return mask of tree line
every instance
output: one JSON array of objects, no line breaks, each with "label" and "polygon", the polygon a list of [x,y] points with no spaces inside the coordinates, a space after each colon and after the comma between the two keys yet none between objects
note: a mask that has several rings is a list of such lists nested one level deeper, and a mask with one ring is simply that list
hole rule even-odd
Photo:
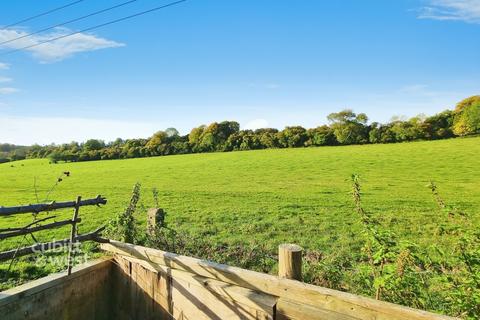
[{"label": "tree line", "polygon": [[26,158],[29,147],[25,146],[21,146],[7,143],[0,143],[0,164],[6,162],[25,159]]},{"label": "tree line", "polygon": [[314,128],[306,129],[300,126],[289,126],[280,131],[273,128],[265,128],[254,130],[240,130],[239,122],[231,121],[216,122],[194,128],[186,135],[181,135],[174,127],[157,132],[147,139],[120,139],[107,143],[101,140],[91,139],[83,143],[74,142],[66,144],[41,146],[35,145],[22,150],[22,155],[16,154],[10,160],[17,160],[21,158],[49,158],[53,162],[64,161],[68,162],[132,158],[195,153],[266,149],[273,148],[288,148],[364,144],[391,143],[421,140],[435,140],[476,134],[480,133],[480,96],[473,96],[459,102],[454,110],[447,110],[429,117],[421,115],[408,119],[394,118],[389,123],[383,124],[377,122],[369,123],[367,115],[363,113],[356,113],[349,109],[328,115],[329,125],[324,125]]}]

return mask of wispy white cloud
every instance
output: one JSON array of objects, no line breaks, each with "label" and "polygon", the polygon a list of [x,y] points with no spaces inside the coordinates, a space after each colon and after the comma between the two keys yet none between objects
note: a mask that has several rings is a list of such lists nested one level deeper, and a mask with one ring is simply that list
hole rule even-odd
[{"label": "wispy white cloud", "polygon": [[9,65],[5,63],[0,62],[0,70],[5,70],[9,69]]},{"label": "wispy white cloud", "polygon": [[5,95],[15,93],[19,91],[17,88],[9,87],[0,87],[0,95]]},{"label": "wispy white cloud", "polygon": [[12,80],[12,79],[8,77],[4,77],[0,76],[0,83],[2,83],[11,82]]},{"label": "wispy white cloud", "polygon": [[420,9],[419,18],[424,19],[444,20],[463,21],[473,23],[480,23],[480,0],[429,0],[427,5]]},{"label": "wispy white cloud", "polygon": [[[124,46],[124,44],[98,37],[92,34],[81,33],[26,49],[25,50],[29,52],[36,58],[43,62],[52,62],[59,61],[72,56],[77,53]],[[62,36],[71,33],[70,29],[62,28],[58,28],[49,34],[35,35],[0,45],[0,49],[6,49],[13,50],[38,44],[47,40]],[[3,42],[26,35],[28,32],[24,30],[16,30],[9,29],[5,30],[0,30],[0,42]]]}]

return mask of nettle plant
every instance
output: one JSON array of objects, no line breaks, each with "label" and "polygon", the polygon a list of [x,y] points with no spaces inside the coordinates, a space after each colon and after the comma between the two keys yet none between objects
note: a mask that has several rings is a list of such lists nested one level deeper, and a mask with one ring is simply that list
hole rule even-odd
[{"label": "nettle plant", "polygon": [[468,218],[467,214],[457,208],[457,207],[447,204],[440,194],[437,186],[434,181],[430,181],[428,187],[431,191],[437,205],[444,219],[444,221],[439,224],[438,232],[440,235],[443,234],[453,235],[457,234],[462,233],[463,229],[461,226],[462,220]]},{"label": "nettle plant", "polygon": [[[476,319],[480,318],[480,232],[470,222],[469,216],[455,207],[446,203],[439,193],[438,188],[434,181],[430,181],[429,187],[440,211],[445,217],[439,228],[440,234],[447,234],[457,236],[456,243],[452,249],[454,250],[454,262],[458,271],[446,275],[448,281],[454,283],[451,291],[451,295],[446,299],[450,304],[455,313],[463,317],[470,319]],[[443,251],[439,251],[445,261],[448,259]]]},{"label": "nettle plant", "polygon": [[362,196],[360,183],[358,175],[354,174],[351,176],[352,182],[352,194],[355,205],[355,209],[361,220],[364,228],[364,233],[366,240],[363,250],[367,257],[370,265],[373,278],[373,285],[375,289],[375,295],[376,299],[381,299],[382,292],[388,285],[392,271],[391,264],[396,258],[398,253],[396,235],[392,232],[382,227],[378,220],[373,217],[371,213],[367,212],[362,206],[361,200]]},{"label": "nettle plant", "polygon": [[138,243],[139,233],[134,215],[136,212],[139,204],[141,193],[141,185],[137,182],[134,186],[130,200],[128,206],[121,212],[116,215],[113,219],[109,221],[105,232],[107,236],[111,238],[129,243]]},{"label": "nettle plant", "polygon": [[366,267],[367,271],[368,279],[361,279],[375,289],[375,299],[388,301],[426,309],[428,302],[428,298],[424,289],[425,283],[419,279],[418,247],[414,244],[410,242],[398,240],[397,235],[386,227],[381,224],[380,221],[362,207],[362,199],[360,179],[356,173],[351,176],[352,186],[352,194],[355,205],[355,210],[361,220],[364,229],[365,243],[362,250],[366,257],[367,263]]}]

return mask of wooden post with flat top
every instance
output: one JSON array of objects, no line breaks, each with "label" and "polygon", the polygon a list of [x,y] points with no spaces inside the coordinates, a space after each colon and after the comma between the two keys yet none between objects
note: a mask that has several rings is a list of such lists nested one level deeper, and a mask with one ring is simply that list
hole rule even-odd
[{"label": "wooden post with flat top", "polygon": [[278,257],[279,261],[279,277],[302,281],[302,256],[303,250],[300,246],[293,244],[280,244],[279,247],[279,253]]},{"label": "wooden post with flat top", "polygon": [[148,234],[153,236],[158,227],[164,227],[165,212],[163,209],[159,208],[150,208],[147,213],[147,232]]},{"label": "wooden post with flat top", "polygon": [[72,221],[70,238],[68,255],[68,259],[67,274],[70,275],[72,271],[73,266],[74,252],[74,244],[77,232],[76,225],[78,217],[81,199],[81,196],[78,196],[76,202],[73,216]]}]

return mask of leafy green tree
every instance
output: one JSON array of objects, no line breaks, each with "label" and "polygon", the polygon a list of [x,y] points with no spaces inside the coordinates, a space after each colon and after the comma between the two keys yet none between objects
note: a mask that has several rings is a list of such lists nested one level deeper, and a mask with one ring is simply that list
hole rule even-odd
[{"label": "leafy green tree", "polygon": [[262,128],[254,131],[254,134],[258,137],[260,142],[262,146],[262,148],[276,148],[280,147],[277,135],[279,131],[277,129],[271,128]]},{"label": "leafy green tree", "polygon": [[50,162],[54,163],[58,163],[58,162],[63,160],[63,158],[62,154],[58,151],[53,151],[55,152],[50,153],[49,158]]},{"label": "leafy green tree", "polygon": [[231,135],[239,132],[239,123],[232,121],[224,121],[220,123],[215,122],[209,125],[201,134],[199,143],[197,143],[197,146],[200,151],[210,152],[213,151],[227,151],[227,140]]},{"label": "leafy green tree", "polygon": [[241,131],[233,134],[229,136],[228,141],[227,139],[226,148],[225,146],[226,151],[235,151],[240,150],[240,147],[243,141],[244,130]]},{"label": "leafy green tree", "polygon": [[395,134],[392,130],[392,125],[390,124],[385,125],[377,123],[373,123],[370,127],[369,134],[369,142],[372,143],[392,143],[396,142],[396,136]]},{"label": "leafy green tree", "polygon": [[286,147],[291,148],[304,146],[307,139],[307,134],[306,129],[300,126],[290,126],[292,127],[287,127],[283,130],[277,134],[279,142],[282,147]]},{"label": "leafy green tree", "polygon": [[315,146],[334,145],[337,143],[335,135],[332,129],[325,125],[324,126],[320,126],[316,128],[310,129],[307,130],[307,140],[305,143],[306,146]]},{"label": "leafy green tree", "polygon": [[203,134],[207,126],[203,125],[192,129],[189,135],[188,136],[188,140],[190,145],[193,152],[200,152],[199,147],[201,139],[201,137]]},{"label": "leafy green tree", "polygon": [[411,141],[423,138],[422,129],[422,121],[418,118],[414,117],[408,121],[396,121],[390,124],[389,129],[394,136],[394,142],[398,142]]},{"label": "leafy green tree", "polygon": [[455,112],[453,131],[456,135],[462,136],[479,133],[480,131],[480,96],[473,96],[463,100],[459,103],[457,105]]},{"label": "leafy green tree", "polygon": [[150,138],[145,146],[147,150],[143,151],[143,153],[149,153],[152,155],[163,155],[168,154],[169,134],[165,131],[158,131]]},{"label": "leafy green tree", "polygon": [[182,154],[193,152],[203,152],[247,150],[270,148],[286,148],[343,144],[386,143],[409,141],[424,139],[428,140],[449,138],[454,136],[480,133],[480,96],[473,96],[458,103],[454,111],[448,110],[429,117],[421,115],[408,119],[396,116],[387,124],[373,123],[367,126],[368,118],[364,113],[357,114],[350,110],[344,110],[327,116],[330,124],[307,130],[300,126],[287,127],[281,131],[270,128],[240,131],[238,122],[232,121],[214,122],[207,126],[203,125],[192,129],[188,135],[180,136],[178,130],[171,128],[156,133],[148,139],[133,139],[123,140],[119,138],[107,144],[101,140],[91,139],[81,144],[75,142],[59,145],[52,144],[43,146],[35,145],[29,147],[6,144],[0,144],[0,158],[10,161],[28,158],[44,158],[49,157],[54,161],[81,161],[144,157],[161,155]]},{"label": "leafy green tree", "polygon": [[83,145],[83,149],[87,151],[95,150],[99,150],[105,147],[105,142],[101,140],[95,139],[88,139]]},{"label": "leafy green tree", "polygon": [[123,139],[119,138],[115,139],[117,140],[112,141],[109,145],[111,147],[120,147],[124,145],[125,143],[125,141]]},{"label": "leafy green tree", "polygon": [[170,127],[165,130],[165,132],[169,138],[174,137],[180,136],[179,135],[179,133],[177,129],[175,128]]},{"label": "leafy green tree", "polygon": [[450,110],[446,110],[442,112],[427,118],[424,122],[425,125],[424,128],[425,139],[441,139],[450,138],[454,136],[453,129],[454,115],[456,114]]},{"label": "leafy green tree", "polygon": [[346,109],[337,113],[331,113],[327,118],[330,122],[334,133],[338,142],[345,145],[352,144],[362,144],[368,142],[368,130],[366,125],[368,121],[367,115],[363,113],[357,114],[350,109]]}]

